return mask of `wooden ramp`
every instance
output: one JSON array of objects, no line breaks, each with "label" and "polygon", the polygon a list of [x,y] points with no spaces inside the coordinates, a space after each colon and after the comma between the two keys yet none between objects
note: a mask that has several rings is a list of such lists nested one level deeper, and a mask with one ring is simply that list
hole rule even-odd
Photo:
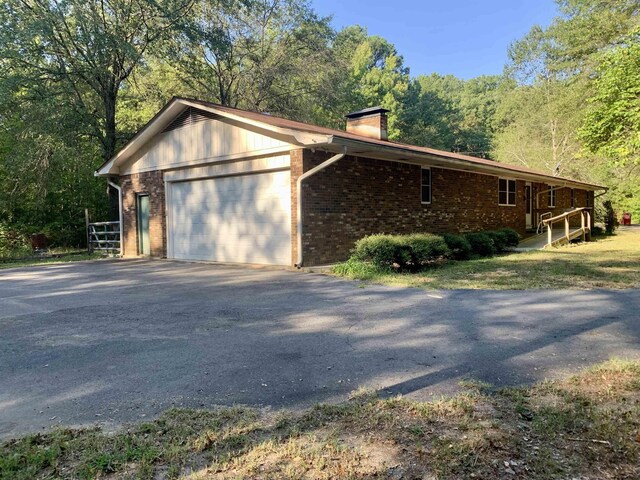
[{"label": "wooden ramp", "polygon": [[[548,235],[546,231],[545,233],[540,234],[525,238],[519,243],[517,247],[512,250],[516,251],[527,251],[543,249],[548,246]],[[550,246],[556,246],[564,243],[568,243],[564,231],[556,230],[558,231],[553,232],[552,245]],[[578,228],[570,231],[570,236],[571,240],[582,237],[582,228]]]},{"label": "wooden ramp", "polygon": [[[576,208],[557,216],[541,221],[546,230],[545,232],[525,239],[513,250],[518,251],[524,251],[537,250],[549,247],[557,246],[568,243],[575,239],[580,238],[584,241],[590,239],[591,229],[591,217],[589,209],[585,208]],[[569,219],[578,215],[581,217],[581,227],[571,227]],[[562,222],[564,228],[553,228],[554,224]]]}]

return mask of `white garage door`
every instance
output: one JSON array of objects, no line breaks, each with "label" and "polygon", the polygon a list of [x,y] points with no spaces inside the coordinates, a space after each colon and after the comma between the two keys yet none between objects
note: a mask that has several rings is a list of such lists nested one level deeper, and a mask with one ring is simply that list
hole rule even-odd
[{"label": "white garage door", "polygon": [[170,219],[170,255],[177,259],[284,265],[291,265],[291,192],[289,171],[275,172],[172,183],[169,197]]}]

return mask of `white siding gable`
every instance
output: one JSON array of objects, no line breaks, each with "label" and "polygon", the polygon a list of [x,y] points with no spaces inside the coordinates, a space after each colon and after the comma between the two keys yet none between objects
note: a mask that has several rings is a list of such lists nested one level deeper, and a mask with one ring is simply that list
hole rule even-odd
[{"label": "white siding gable", "polygon": [[120,167],[120,174],[126,174],[157,170],[163,170],[186,166],[197,165],[289,151],[293,146],[285,142],[218,120],[209,119],[169,131],[158,135],[136,152],[130,160]]}]

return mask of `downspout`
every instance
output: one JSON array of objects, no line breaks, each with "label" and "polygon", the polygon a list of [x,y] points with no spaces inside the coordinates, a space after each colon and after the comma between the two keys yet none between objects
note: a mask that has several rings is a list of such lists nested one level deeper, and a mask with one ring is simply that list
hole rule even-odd
[{"label": "downspout", "polygon": [[108,185],[114,188],[118,191],[119,211],[119,227],[120,251],[119,253],[122,258],[123,254],[123,241],[124,243],[123,234],[123,206],[122,187],[108,179],[107,181]]},{"label": "downspout", "polygon": [[299,176],[296,182],[297,202],[296,232],[297,236],[297,261],[294,266],[300,269],[303,265],[302,238],[302,193],[301,189],[303,181],[336,162],[345,157],[347,153],[347,149],[346,145],[343,149],[343,153],[337,154],[333,156],[324,162]]}]

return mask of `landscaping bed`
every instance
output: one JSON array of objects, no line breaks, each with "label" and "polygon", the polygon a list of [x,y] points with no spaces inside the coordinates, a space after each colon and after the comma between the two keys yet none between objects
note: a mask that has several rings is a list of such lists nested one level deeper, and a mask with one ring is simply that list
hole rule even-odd
[{"label": "landscaping bed", "polygon": [[435,261],[416,271],[394,268],[370,261],[364,261],[354,258],[333,268],[333,274],[348,278],[386,284],[433,289],[530,289],[553,288],[576,289],[609,288],[640,288],[640,229],[619,229],[615,235],[596,237],[595,241],[536,251],[517,253],[505,253],[495,256],[458,261],[449,258],[444,261]]}]

